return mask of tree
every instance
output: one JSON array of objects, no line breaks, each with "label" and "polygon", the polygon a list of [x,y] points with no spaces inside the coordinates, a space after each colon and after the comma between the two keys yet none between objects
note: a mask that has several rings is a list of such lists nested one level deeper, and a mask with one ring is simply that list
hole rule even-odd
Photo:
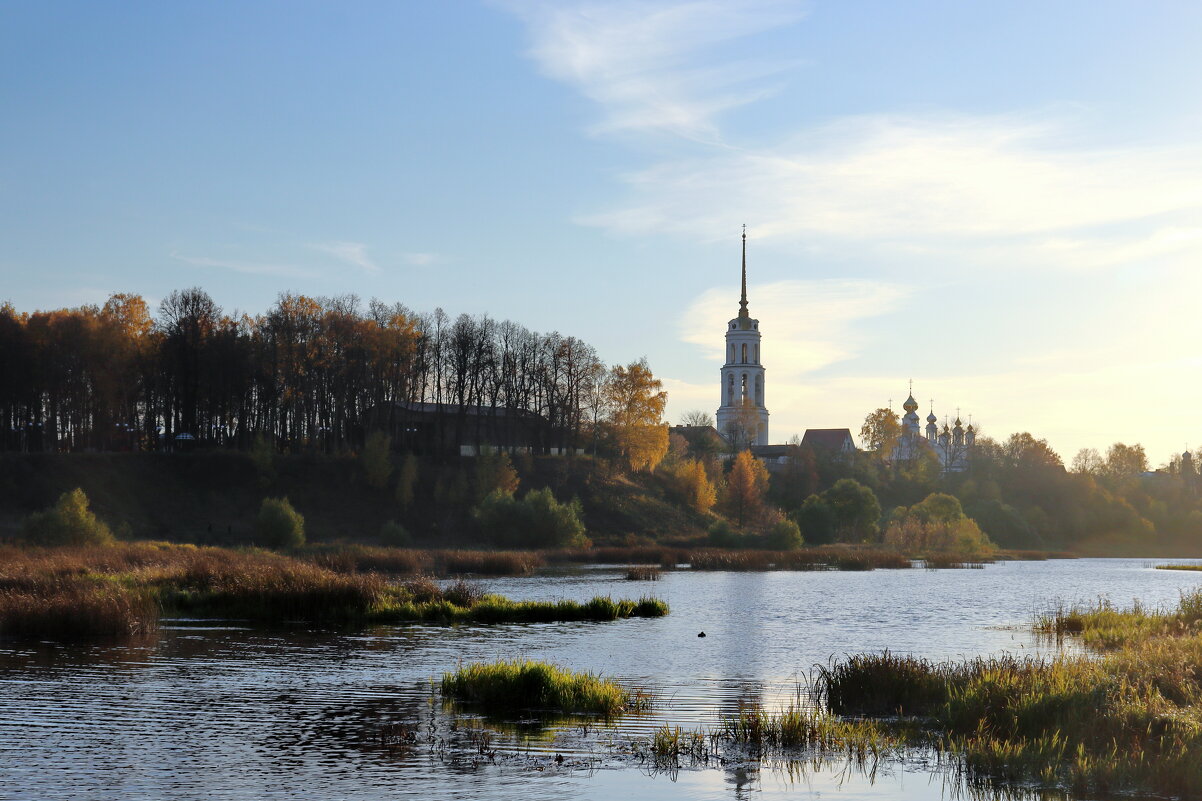
[{"label": "tree", "polygon": [[32,544],[47,546],[74,545],[112,545],[115,539],[108,526],[98,519],[89,507],[89,500],[81,487],[61,494],[54,506],[44,511],[35,513],[26,519],[23,528],[24,538]]},{"label": "tree", "polygon": [[365,475],[368,485],[377,489],[382,489],[387,486],[393,471],[391,460],[391,438],[385,433],[381,431],[375,431],[368,435],[361,457]]},{"label": "tree", "polygon": [[701,513],[708,513],[716,501],[716,488],[710,480],[704,464],[698,460],[684,459],[671,466],[670,473],[677,493],[690,508]]},{"label": "tree", "polygon": [[757,518],[762,512],[768,486],[768,474],[765,466],[746,449],[737,454],[727,477],[724,493],[724,506],[728,515],[735,518],[739,527],[743,527],[746,523]]},{"label": "tree", "polygon": [[287,497],[265,498],[262,502],[256,524],[256,532],[259,542],[268,547],[280,549],[302,546],[305,541],[303,516],[294,509]]},{"label": "tree", "polygon": [[1087,475],[1098,475],[1101,471],[1106,463],[1095,448],[1081,448],[1074,458],[1072,464],[1072,472]]},{"label": "tree", "polygon": [[617,365],[612,368],[606,389],[610,423],[618,450],[632,470],[652,470],[662,460],[668,449],[668,428],[661,422],[668,395],[662,391],[662,382],[654,378],[645,358],[626,366]]},{"label": "tree", "polygon": [[755,441],[759,433],[761,414],[750,397],[746,397],[742,400],[733,417],[729,419],[723,432],[729,441],[732,452],[737,452],[750,447]]},{"label": "tree", "polygon": [[787,519],[776,522],[765,537],[765,546],[770,549],[783,551],[799,549],[805,544],[799,527],[797,523]]},{"label": "tree", "polygon": [[881,459],[889,459],[899,440],[901,433],[901,426],[899,416],[889,408],[880,408],[870,413],[866,418],[860,432],[861,443],[866,450],[873,452]]},{"label": "tree", "polygon": [[856,542],[866,542],[875,540],[879,530],[878,524],[881,513],[879,502],[871,489],[850,478],[845,478],[838,481],[822,494],[822,499],[833,513],[836,535],[841,541]]},{"label": "tree", "polygon": [[794,515],[794,518],[807,541],[815,543],[828,543],[834,541],[836,520],[834,510],[825,502],[821,496],[815,494],[808,497]]},{"label": "tree", "polygon": [[960,501],[954,496],[944,493],[931,493],[922,501],[909,509],[909,514],[924,523],[945,523],[960,520],[965,517]]},{"label": "tree", "polygon": [[1141,444],[1129,446],[1120,442],[1112,445],[1108,450],[1104,468],[1104,472],[1107,476],[1120,480],[1128,479],[1147,471],[1148,467],[1147,457]]},{"label": "tree", "polygon": [[518,488],[520,480],[508,455],[500,450],[487,448],[476,458],[475,471],[477,501],[482,499],[492,492],[499,491],[512,495]]},{"label": "tree", "polygon": [[408,453],[402,463],[395,494],[398,505],[404,510],[413,504],[418,476],[418,460],[415,454]]},{"label": "tree", "polygon": [[681,426],[688,426],[713,427],[715,424],[713,416],[707,412],[694,409],[685,412],[681,418]]},{"label": "tree", "polygon": [[508,547],[549,548],[560,547],[588,547],[589,541],[585,535],[585,527],[581,518],[582,512],[579,502],[559,503],[548,488],[530,490],[523,499],[518,500],[512,494],[497,490],[489,494],[476,510],[475,516],[485,535],[498,545]]}]

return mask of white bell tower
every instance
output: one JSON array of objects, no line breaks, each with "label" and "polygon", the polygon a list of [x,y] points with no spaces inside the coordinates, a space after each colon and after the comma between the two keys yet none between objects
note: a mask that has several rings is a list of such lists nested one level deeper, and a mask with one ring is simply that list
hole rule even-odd
[{"label": "white bell tower", "polygon": [[765,405],[765,371],[761,361],[761,337],[758,320],[750,318],[748,311],[746,269],[746,227],[744,224],[742,238],[742,278],[740,308],[737,317],[729,321],[726,332],[726,361],[721,370],[721,404],[716,413],[717,429],[738,448],[754,445],[767,445],[769,441],[769,413]]}]

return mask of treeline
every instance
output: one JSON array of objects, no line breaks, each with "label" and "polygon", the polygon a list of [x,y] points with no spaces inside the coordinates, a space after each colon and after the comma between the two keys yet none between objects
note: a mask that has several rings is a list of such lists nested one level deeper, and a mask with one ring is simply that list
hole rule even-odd
[{"label": "treeline", "polygon": [[[1176,458],[1161,470],[1150,472],[1142,446],[1114,443],[1104,456],[1089,448],[1079,453],[1068,468],[1046,441],[1023,431],[1000,441],[982,435],[968,454],[968,470],[947,474],[933,452],[923,452],[918,459],[894,462],[884,457],[894,451],[891,446],[848,454],[816,452],[795,442],[782,465],[774,465],[759,491],[737,490],[741,485],[711,470],[718,500],[715,508],[736,522],[741,515],[765,531],[782,516],[797,523],[807,545],[838,541],[880,543],[913,552],[941,543],[938,549],[978,552],[987,541],[1003,548],[1108,553],[1202,553],[1202,478],[1191,461]],[[682,447],[684,458],[702,462],[713,457],[696,448]]]},{"label": "treeline", "polygon": [[[0,450],[50,451],[163,449],[184,442],[246,448],[264,438],[283,451],[359,449],[372,428],[406,404],[431,403],[461,409],[458,420],[450,413],[444,425],[461,425],[465,408],[514,409],[542,417],[536,448],[575,448],[586,441],[585,429],[614,407],[605,390],[610,374],[591,346],[572,336],[536,333],[517,323],[478,316],[416,313],[402,305],[373,300],[364,305],[353,295],[322,299],[284,292],[272,308],[260,315],[224,311],[204,290],[193,288],[172,292],[154,313],[138,295],[115,294],[103,305],[19,314],[10,304],[0,308]],[[470,438],[471,433],[460,431],[451,440]]]}]

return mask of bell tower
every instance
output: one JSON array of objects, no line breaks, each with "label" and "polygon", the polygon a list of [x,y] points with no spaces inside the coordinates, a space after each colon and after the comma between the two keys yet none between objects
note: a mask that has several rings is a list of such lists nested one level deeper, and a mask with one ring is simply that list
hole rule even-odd
[{"label": "bell tower", "polygon": [[747,299],[746,228],[744,224],[742,238],[742,262],[741,295],[737,317],[729,321],[725,334],[726,348],[726,360],[721,370],[721,395],[716,420],[718,430],[738,448],[754,445],[766,445],[769,441],[769,413],[765,404],[765,370],[761,361],[761,337],[759,321],[749,316]]}]

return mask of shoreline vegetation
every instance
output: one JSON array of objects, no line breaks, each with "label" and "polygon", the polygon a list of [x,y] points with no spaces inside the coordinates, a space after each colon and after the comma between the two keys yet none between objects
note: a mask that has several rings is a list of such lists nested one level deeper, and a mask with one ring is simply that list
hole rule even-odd
[{"label": "shoreline vegetation", "polygon": [[440,692],[446,699],[477,707],[489,714],[522,713],[547,714],[594,714],[608,718],[628,712],[646,711],[651,705],[651,697],[643,691],[626,689],[615,681],[590,673],[574,672],[546,662],[527,660],[511,660],[461,666],[452,672],[444,673],[440,683]]},{"label": "shoreline vegetation", "polygon": [[296,557],[255,549],[238,550],[163,543],[137,543],[107,546],[48,548],[0,547],[0,634],[69,639],[93,636],[138,636],[154,631],[160,617],[181,616],[233,618],[267,622],[300,621],[329,624],[564,622],[666,616],[667,603],[650,597],[633,600],[599,596],[587,601],[517,601],[484,592],[478,585],[461,580],[442,586],[423,574],[400,580],[344,567],[341,571]]},{"label": "shoreline vegetation", "polygon": [[882,725],[888,737],[909,728],[906,742],[954,756],[970,783],[1028,783],[1094,793],[1142,791],[1195,798],[1202,789],[1202,637],[1202,590],[1183,595],[1175,609],[1151,611],[1138,606],[1120,610],[1109,604],[1055,610],[1037,619],[1033,629],[1053,637],[1078,636],[1096,655],[1062,655],[1052,659],[1002,657],[938,663],[889,653],[855,655],[819,668],[815,694],[830,713]]}]

